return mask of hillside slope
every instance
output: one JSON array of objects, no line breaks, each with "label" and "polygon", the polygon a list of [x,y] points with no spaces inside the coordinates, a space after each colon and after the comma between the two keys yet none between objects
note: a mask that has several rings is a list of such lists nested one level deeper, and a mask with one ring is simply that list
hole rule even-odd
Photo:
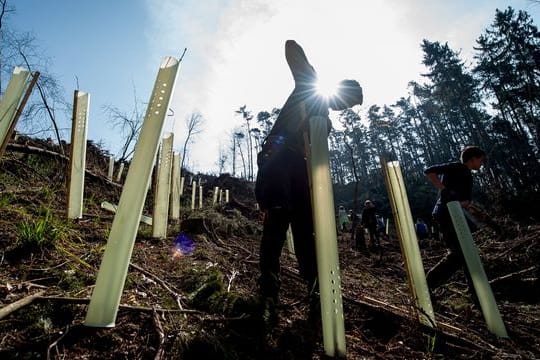
[{"label": "hillside slope", "polygon": [[[283,272],[279,323],[271,334],[263,336],[257,321],[256,284],[258,269],[258,245],[261,229],[258,213],[254,210],[250,187],[246,182],[226,176],[204,178],[209,189],[219,185],[230,189],[233,201],[229,204],[193,211],[183,208],[183,224],[171,223],[167,239],[152,239],[150,226],[141,224],[133,252],[115,327],[106,329],[84,327],[83,322],[114,215],[100,208],[101,201],[118,202],[121,187],[104,179],[105,157],[99,150],[88,152],[89,173],[86,178],[84,217],[76,222],[65,219],[67,160],[54,154],[58,149],[43,143],[27,141],[10,148],[0,163],[0,359],[64,358],[74,359],[320,359],[324,354],[320,330],[307,321],[308,303],[292,256],[285,249],[282,256]],[[418,359],[423,358],[540,358],[540,300],[538,275],[540,226],[523,227],[507,219],[498,219],[505,233],[497,233],[486,226],[474,234],[511,339],[497,339],[487,331],[481,312],[467,298],[463,274],[458,274],[438,292],[434,306],[439,327],[436,331],[420,325],[413,316],[398,240],[393,236],[382,240],[382,249],[363,253],[353,250],[349,234],[340,234],[339,240],[348,358]],[[445,252],[438,241],[431,240],[421,244],[424,266],[429,269]],[[194,240],[195,250],[190,256],[177,256],[172,243],[180,230]],[[48,154],[32,149],[48,149]]]}]

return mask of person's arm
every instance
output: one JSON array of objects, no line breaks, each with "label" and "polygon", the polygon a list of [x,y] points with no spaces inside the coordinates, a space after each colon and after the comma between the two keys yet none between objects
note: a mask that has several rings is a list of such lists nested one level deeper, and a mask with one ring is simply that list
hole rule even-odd
[{"label": "person's arm", "polygon": [[314,85],[317,79],[317,75],[314,69],[310,64],[301,46],[293,40],[287,40],[285,46],[285,53],[286,59],[293,76],[296,86],[299,83],[310,83]]},{"label": "person's arm", "polygon": [[426,173],[426,175],[428,179],[437,189],[442,190],[445,188],[445,187],[440,178],[438,174],[433,172],[428,172],[430,173]]}]

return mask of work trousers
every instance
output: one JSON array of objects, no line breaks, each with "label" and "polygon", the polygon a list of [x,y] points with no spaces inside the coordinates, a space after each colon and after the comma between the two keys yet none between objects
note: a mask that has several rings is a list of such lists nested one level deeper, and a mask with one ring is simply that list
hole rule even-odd
[{"label": "work trousers", "polygon": [[310,194],[306,162],[303,154],[285,149],[260,166],[256,184],[256,196],[260,206],[265,212],[260,250],[260,273],[259,284],[261,296],[277,299],[281,283],[280,278],[280,258],[289,225],[291,226],[294,242],[294,248],[299,267],[300,274],[307,283],[308,289],[313,288],[317,278],[317,266]]}]

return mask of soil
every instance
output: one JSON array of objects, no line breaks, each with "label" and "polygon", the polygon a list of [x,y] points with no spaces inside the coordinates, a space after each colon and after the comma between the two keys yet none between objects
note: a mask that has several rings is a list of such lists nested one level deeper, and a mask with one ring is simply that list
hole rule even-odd
[{"label": "soil", "polygon": [[[203,176],[203,182],[208,192],[216,186],[229,188],[231,202],[190,211],[188,195],[183,201],[182,222],[171,221],[167,239],[151,238],[151,226],[140,225],[115,325],[109,329],[84,326],[85,316],[114,215],[100,208],[101,201],[118,203],[122,187],[105,179],[107,163],[105,154],[91,144],[85,188],[84,216],[78,220],[66,220],[66,175],[68,163],[64,157],[53,155],[59,148],[47,143],[26,139],[11,147],[0,161],[0,359],[323,359],[325,355],[320,322],[309,319],[308,293],[298,274],[295,258],[285,248],[282,255],[282,283],[278,321],[273,329],[264,332],[260,323],[260,307],[257,300],[258,253],[261,230],[260,215],[255,208],[251,183],[225,175],[219,177]],[[348,359],[540,359],[540,314],[539,251],[540,224],[519,224],[507,217],[496,217],[496,230],[486,225],[474,233],[474,237],[510,338],[498,338],[487,329],[482,313],[470,299],[463,273],[459,272],[446,284],[436,290],[433,299],[437,328],[421,324],[410,297],[399,242],[393,234],[382,239],[380,248],[371,248],[366,252],[354,251],[350,233],[339,233],[338,238]],[[445,255],[445,250],[439,240],[429,239],[419,242],[424,266],[427,270]],[[193,239],[196,248],[192,254],[180,256],[174,250],[174,240],[181,232]],[[34,147],[50,151],[46,153],[28,149]],[[144,211],[148,216],[150,207],[148,200]]]}]

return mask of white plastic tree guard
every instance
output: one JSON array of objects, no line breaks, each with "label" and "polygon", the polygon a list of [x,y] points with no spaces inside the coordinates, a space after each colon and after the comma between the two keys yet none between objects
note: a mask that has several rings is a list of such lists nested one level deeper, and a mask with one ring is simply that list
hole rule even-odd
[{"label": "white plastic tree guard", "polygon": [[85,325],[99,327],[110,327],[114,326],[134,244],[149,184],[163,126],[167,111],[173,91],[179,66],[179,61],[172,57],[167,57],[162,60],[152,93],[131,164],[125,182],[115,217],[113,221],[103,259],[98,273],[95,287],[93,291],[85,321]]},{"label": "white plastic tree guard", "polygon": [[70,219],[82,218],[83,209],[84,187],[86,160],[86,149],[90,94],[76,90],[74,93],[74,99],[70,154],[70,169],[68,199],[68,206],[67,217]]},{"label": "white plastic tree guard", "polygon": [[[100,207],[111,212],[116,213],[116,211],[118,207],[117,205],[107,202],[102,202]],[[145,215],[141,215],[140,222],[152,226],[152,217],[147,216]]]},{"label": "white plastic tree guard", "polygon": [[116,182],[119,183],[121,182],[121,180],[123,173],[125,165],[124,162],[121,162],[119,168],[116,178]]},{"label": "white plastic tree guard", "polygon": [[0,144],[4,144],[9,139],[6,139],[10,130],[13,121],[16,115],[17,110],[22,99],[24,91],[28,83],[28,80],[30,76],[30,71],[21,67],[15,67],[15,68],[9,82],[4,95],[0,103]]},{"label": "white plastic tree guard", "polygon": [[329,167],[328,135],[327,118],[319,116],[310,117],[310,130],[311,150],[310,163],[308,167],[310,170],[312,185],[313,214],[319,285],[320,292],[324,350],[327,356],[346,356],[346,346],[343,310],[336,227],[334,212],[334,199]]},{"label": "white plastic tree guard", "polygon": [[291,257],[295,258],[294,241],[291,225],[290,227],[290,224],[286,233],[286,241],[288,250]]},{"label": "white plastic tree guard", "polygon": [[225,203],[229,203],[229,191],[227,188],[225,191]]},{"label": "white plastic tree guard", "polygon": [[508,338],[507,332],[492,291],[471,233],[461,207],[461,204],[457,201],[452,201],[447,204],[448,209],[468,268],[472,279],[473,283],[480,305],[484,317],[489,331],[499,337]]},{"label": "white plastic tree guard", "polygon": [[399,163],[400,162],[395,161],[386,163],[385,174],[391,206],[393,211],[398,236],[404,260],[406,272],[409,284],[409,288],[415,305],[415,309],[422,309],[417,314],[419,321],[428,326],[435,327],[435,317],[430,297],[420,251],[405,187]]},{"label": "white plastic tree guard", "polygon": [[113,180],[114,166],[114,157],[112,156],[109,157],[108,172],[107,177],[109,181],[111,181]]},{"label": "white plastic tree guard", "polygon": [[178,152],[174,152],[173,156],[172,169],[171,185],[170,204],[170,218],[177,221],[180,217],[180,187],[181,183],[180,174],[180,155]]},{"label": "white plastic tree guard", "polygon": [[219,187],[215,186],[217,187],[214,187],[212,202],[212,206],[213,205],[215,206],[217,202],[218,196]]},{"label": "white plastic tree guard", "polygon": [[192,181],[192,188],[191,205],[191,210],[194,210],[195,208],[196,189],[196,181]]},{"label": "white plastic tree guard", "polygon": [[180,182],[180,190],[179,192],[180,198],[183,194],[185,180],[185,177],[181,177]]},{"label": "white plastic tree guard", "polygon": [[203,208],[203,186],[199,185],[199,204],[198,208],[201,209]]},{"label": "white plastic tree guard", "polygon": [[164,135],[162,142],[161,158],[158,170],[158,175],[153,213],[153,217],[152,236],[155,238],[167,238],[167,233],[170,193],[172,160],[173,154],[173,133],[168,133]]}]

